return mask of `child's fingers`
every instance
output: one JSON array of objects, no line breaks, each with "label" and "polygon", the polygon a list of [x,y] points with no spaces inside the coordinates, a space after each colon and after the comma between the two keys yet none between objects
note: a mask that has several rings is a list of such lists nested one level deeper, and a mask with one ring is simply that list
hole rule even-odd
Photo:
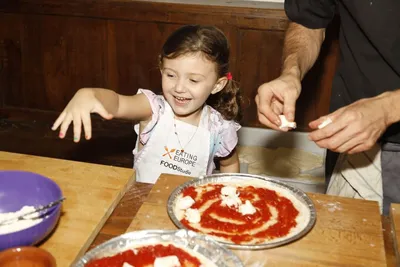
[{"label": "child's fingers", "polygon": [[81,131],[82,125],[81,117],[79,113],[74,113],[73,116],[73,126],[74,138],[74,142],[76,142],[76,143],[80,141]]},{"label": "child's fingers", "polygon": [[88,141],[91,137],[91,133],[92,129],[91,122],[90,114],[88,113],[82,113],[81,116],[82,122],[84,129],[85,135],[85,137]]},{"label": "child's fingers", "polygon": [[70,114],[66,114],[65,117],[62,122],[60,129],[59,137],[62,138],[64,138],[68,129],[69,126],[72,120],[72,115]]},{"label": "child's fingers", "polygon": [[57,129],[63,121],[66,115],[66,113],[67,112],[63,111],[56,120],[52,126],[52,128],[51,128],[53,131]]}]

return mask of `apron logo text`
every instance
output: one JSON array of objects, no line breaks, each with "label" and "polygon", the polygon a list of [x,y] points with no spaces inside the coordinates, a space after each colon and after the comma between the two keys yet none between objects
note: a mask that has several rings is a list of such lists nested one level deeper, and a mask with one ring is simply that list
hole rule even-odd
[{"label": "apron logo text", "polygon": [[186,165],[190,165],[193,167],[195,167],[197,160],[197,156],[195,155],[189,154],[191,153],[184,152],[181,150],[177,150],[174,157],[173,158],[174,161],[185,164]]},{"label": "apron logo text", "polygon": [[185,170],[175,164],[167,162],[168,161],[161,160],[160,162],[160,166],[161,165],[168,168],[172,169],[187,175],[191,175],[191,172],[189,170]]},{"label": "apron logo text", "polygon": [[167,152],[162,155],[163,157],[167,156],[172,160],[178,163],[182,163],[186,165],[190,165],[192,167],[196,167],[197,160],[197,156],[183,151],[184,150],[179,150],[173,149],[175,148],[170,149],[166,146],[164,146],[164,150]]}]

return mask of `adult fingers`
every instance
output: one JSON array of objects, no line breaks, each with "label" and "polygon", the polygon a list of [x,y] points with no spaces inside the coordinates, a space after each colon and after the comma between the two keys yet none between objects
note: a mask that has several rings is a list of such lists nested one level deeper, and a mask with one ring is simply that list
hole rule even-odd
[{"label": "adult fingers", "polygon": [[297,96],[293,93],[290,91],[287,92],[284,98],[283,109],[283,113],[287,119],[287,120],[292,122],[293,121],[295,120],[295,107],[297,99]]},{"label": "adult fingers", "polygon": [[326,148],[333,151],[341,153],[344,153],[356,146],[361,142],[361,139],[354,130],[350,127],[346,127],[346,128],[336,133],[328,138],[323,139],[318,141],[316,141],[316,144],[321,147]]},{"label": "adult fingers", "polygon": [[[262,121],[266,121],[267,120],[272,123],[276,126],[275,128],[281,124],[280,120],[278,116],[280,114],[276,114],[273,110],[271,106],[272,99],[273,95],[272,92],[268,92],[262,96],[258,95],[257,95],[255,100],[258,107],[259,119],[260,117],[264,117],[266,118],[259,122],[263,123]],[[268,126],[270,125],[265,124]]]}]

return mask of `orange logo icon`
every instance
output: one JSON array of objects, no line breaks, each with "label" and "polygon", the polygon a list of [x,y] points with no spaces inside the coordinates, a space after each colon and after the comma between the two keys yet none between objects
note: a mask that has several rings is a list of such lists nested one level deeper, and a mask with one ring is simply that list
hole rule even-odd
[{"label": "orange logo icon", "polygon": [[167,153],[165,153],[161,156],[165,156],[168,155],[171,160],[172,158],[172,157],[170,153],[176,152],[174,151],[177,149],[171,149],[170,151],[166,145],[164,148],[166,152]]}]

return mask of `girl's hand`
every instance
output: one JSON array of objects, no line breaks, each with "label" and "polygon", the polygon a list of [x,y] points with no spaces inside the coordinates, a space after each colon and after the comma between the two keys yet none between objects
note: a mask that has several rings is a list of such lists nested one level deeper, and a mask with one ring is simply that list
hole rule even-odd
[{"label": "girl's hand", "polygon": [[52,127],[53,131],[57,129],[61,124],[59,135],[60,138],[64,138],[70,124],[73,121],[74,142],[79,142],[81,134],[81,124],[83,124],[86,139],[89,140],[91,137],[91,130],[92,132],[90,113],[96,113],[108,120],[113,118],[113,115],[108,112],[104,107],[102,103],[96,98],[93,90],[89,88],[80,89],[74,96],[56,120]]}]

